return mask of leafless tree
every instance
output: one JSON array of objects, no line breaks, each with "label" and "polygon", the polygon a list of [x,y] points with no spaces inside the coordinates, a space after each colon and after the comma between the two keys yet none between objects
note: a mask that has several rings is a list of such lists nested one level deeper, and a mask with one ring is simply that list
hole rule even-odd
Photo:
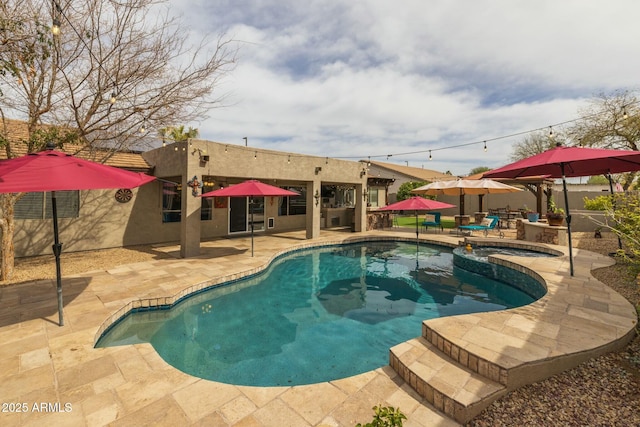
[{"label": "leafless tree", "polygon": [[[224,95],[218,87],[221,79],[234,68],[237,52],[234,40],[225,39],[223,35],[207,36],[192,45],[189,41],[189,28],[178,18],[170,15],[167,2],[163,0],[53,0],[49,3],[33,0],[4,0],[0,5],[0,140],[8,158],[13,156],[4,116],[25,121],[28,127],[28,151],[41,150],[37,132],[45,125],[54,125],[60,138],[68,141],[72,131],[79,148],[94,148],[113,152],[147,146],[157,140],[157,130],[168,125],[204,119],[211,108],[224,106]],[[0,195],[0,227],[3,233],[2,255],[4,263],[0,278],[6,278],[13,266],[13,209],[17,195]],[[54,35],[51,30],[54,22],[60,25],[60,34]]]},{"label": "leafless tree", "polygon": [[[635,93],[631,91],[617,91],[611,94],[601,94],[596,97],[585,107],[579,111],[581,119],[575,122],[572,127],[568,129],[567,134],[575,145],[612,149],[638,150],[640,143],[640,101]],[[635,179],[636,173],[619,174],[617,179],[621,181],[624,189],[628,189]]]},{"label": "leafless tree", "polygon": [[564,137],[556,132],[552,133],[552,130],[546,131],[540,130],[529,134],[514,144],[513,150],[510,156],[510,160],[515,162],[543,152],[555,146],[559,142],[564,140]]}]

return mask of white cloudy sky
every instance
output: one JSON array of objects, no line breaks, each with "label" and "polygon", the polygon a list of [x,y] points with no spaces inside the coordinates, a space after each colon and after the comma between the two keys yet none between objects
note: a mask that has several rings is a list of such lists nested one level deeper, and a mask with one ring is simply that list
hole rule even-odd
[{"label": "white cloudy sky", "polygon": [[[503,137],[576,119],[581,108],[598,94],[637,89],[640,67],[640,3],[636,0],[493,0],[405,0],[401,1],[327,0],[171,0],[174,13],[181,14],[194,33],[223,34],[239,42],[239,61],[235,70],[224,79],[220,92],[227,93],[226,107],[212,110],[209,119],[195,125],[204,139],[242,145],[246,136],[249,146],[340,158],[381,160],[397,162],[462,175],[479,166],[497,167],[508,163],[513,144],[523,137]],[[483,140],[488,140],[488,152],[483,152]],[[463,148],[446,148],[476,142]],[[431,149],[433,160],[427,160]]]}]

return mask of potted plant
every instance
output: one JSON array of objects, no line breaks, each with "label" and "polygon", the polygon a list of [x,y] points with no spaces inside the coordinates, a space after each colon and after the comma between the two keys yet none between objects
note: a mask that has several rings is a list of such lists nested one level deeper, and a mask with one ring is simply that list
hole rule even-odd
[{"label": "potted plant", "polygon": [[547,221],[550,226],[558,226],[562,225],[565,217],[565,213],[564,209],[557,207],[552,197],[549,200],[548,210],[546,215]]},{"label": "potted plant", "polygon": [[521,215],[530,222],[538,222],[539,218],[539,213],[535,212],[530,209],[525,205],[519,210],[521,211]]}]

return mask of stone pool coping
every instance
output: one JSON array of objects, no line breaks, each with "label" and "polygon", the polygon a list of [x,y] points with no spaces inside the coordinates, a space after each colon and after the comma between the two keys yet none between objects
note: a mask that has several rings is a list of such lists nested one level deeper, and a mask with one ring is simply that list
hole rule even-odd
[{"label": "stone pool coping", "polygon": [[[371,420],[373,405],[382,404],[400,407],[414,426],[446,426],[459,424],[436,409],[389,366],[349,378],[308,386],[262,388],[236,386],[199,379],[180,372],[165,363],[147,343],[99,350],[92,346],[106,320],[116,317],[122,308],[137,301],[155,301],[160,304],[215,278],[252,274],[263,267],[276,255],[291,249],[372,238],[411,239],[412,234],[397,229],[357,234],[323,231],[320,239],[304,240],[304,231],[258,236],[254,258],[249,256],[250,238],[224,239],[202,243],[202,255],[197,258],[158,260],[65,277],[63,282],[66,326],[58,327],[54,281],[46,280],[0,289],[3,312],[0,317],[0,377],[4,401],[25,402],[30,411],[0,415],[4,425],[25,425],[45,422],[49,425],[126,425],[143,423],[236,426],[247,425],[350,426]],[[518,260],[518,265],[533,271],[555,287],[548,299],[542,298],[532,309],[459,316],[425,322],[445,353],[450,344],[488,360],[510,360],[512,354],[528,354],[521,362],[527,365],[537,365],[549,375],[572,366],[578,361],[562,356],[577,354],[579,359],[585,359],[624,345],[632,336],[636,320],[634,308],[620,296],[588,274],[591,269],[609,265],[613,260],[590,252],[575,250],[575,277],[569,277],[566,255],[544,265],[536,264],[535,259]],[[422,234],[420,239],[453,247],[459,244],[461,237],[442,234]],[[32,405],[39,402],[71,403],[73,410],[68,412],[34,411]],[[574,331],[592,331],[588,340],[575,339]],[[178,247],[157,247],[164,252],[177,253]],[[527,376],[510,386],[532,380]],[[565,249],[547,245],[564,253]]]}]

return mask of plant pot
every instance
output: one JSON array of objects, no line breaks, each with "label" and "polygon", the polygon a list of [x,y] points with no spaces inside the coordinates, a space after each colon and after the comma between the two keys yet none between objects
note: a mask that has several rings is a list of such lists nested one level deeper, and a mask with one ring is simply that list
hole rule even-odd
[{"label": "plant pot", "polygon": [[529,222],[538,222],[539,218],[539,213],[535,212],[531,212],[527,213],[527,218]]},{"label": "plant pot", "polygon": [[547,221],[550,226],[560,226],[563,224],[564,220],[564,214],[547,214]]}]

